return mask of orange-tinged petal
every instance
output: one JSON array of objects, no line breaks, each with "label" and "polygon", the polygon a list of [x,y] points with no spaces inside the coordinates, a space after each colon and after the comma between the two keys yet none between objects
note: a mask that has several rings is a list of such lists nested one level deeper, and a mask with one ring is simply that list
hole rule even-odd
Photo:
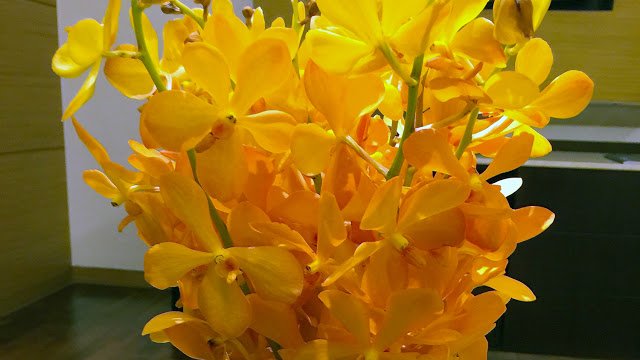
[{"label": "orange-tinged petal", "polygon": [[310,51],[309,57],[316,63],[326,71],[337,74],[347,74],[354,68],[359,61],[374,51],[372,46],[362,41],[321,29],[315,29],[308,32],[304,43],[309,45]]},{"label": "orange-tinged petal", "polygon": [[550,142],[542,135],[529,126],[523,125],[514,130],[513,135],[516,136],[522,133],[527,133],[533,136],[534,140],[532,148],[530,157],[535,158],[545,156],[552,151],[552,146]]},{"label": "orange-tinged petal", "polygon": [[516,59],[516,71],[527,76],[538,85],[542,84],[546,79],[550,73],[553,62],[553,54],[551,48],[547,42],[540,38],[534,38],[526,43],[522,49],[519,52]]},{"label": "orange-tinged petal", "polygon": [[385,88],[385,92],[383,100],[379,105],[379,109],[385,116],[397,121],[403,118],[403,108],[404,108],[400,92],[397,87],[385,82],[384,84]]},{"label": "orange-tinged petal", "polygon": [[487,168],[480,176],[482,180],[487,180],[495,176],[515,169],[521,166],[529,159],[533,145],[534,137],[526,132],[519,135],[512,137],[511,140],[504,144],[500,149],[491,163]]},{"label": "orange-tinged petal", "polygon": [[234,132],[228,139],[219,139],[214,143],[212,147],[204,152],[197,154],[197,173],[201,184],[205,191],[214,198],[223,202],[240,197],[248,179],[248,166],[245,159],[245,153],[243,149],[242,137],[238,128]]},{"label": "orange-tinged petal", "polygon": [[476,60],[501,67],[506,66],[506,57],[502,45],[494,39],[493,33],[494,29],[494,25],[490,20],[483,18],[477,18],[461,29],[455,36],[450,46],[454,52],[460,52]]},{"label": "orange-tinged petal", "polygon": [[270,219],[266,213],[256,206],[248,202],[243,202],[233,207],[227,218],[228,229],[233,240],[234,246],[248,246],[265,245],[269,243],[262,240],[262,234],[252,227],[252,223],[269,223]]},{"label": "orange-tinged petal", "polygon": [[198,303],[200,310],[213,330],[227,338],[234,338],[239,336],[247,329],[251,322],[252,314],[252,309],[250,304],[236,282],[228,284],[226,280],[218,275],[214,266],[210,266],[206,274],[202,280],[198,293]]},{"label": "orange-tinged petal", "polygon": [[362,302],[352,295],[336,290],[325,290],[317,296],[329,310],[334,317],[343,324],[343,325],[356,339],[361,345],[368,345],[370,342],[369,316],[367,307]]},{"label": "orange-tinged petal", "polygon": [[398,177],[385,182],[382,186],[381,185],[371,199],[369,205],[366,210],[361,223],[360,228],[364,230],[375,230],[384,233],[391,233],[395,228],[402,187],[402,179]]},{"label": "orange-tinged petal", "polygon": [[431,217],[420,220],[409,225],[402,231],[403,235],[408,238],[411,244],[423,250],[431,250],[447,246],[456,247],[463,243],[465,236],[465,220],[464,213],[459,209],[455,208],[440,213]]},{"label": "orange-tinged petal", "polygon": [[386,313],[385,319],[374,341],[374,347],[379,350],[383,350],[392,344],[409,331],[413,330],[416,325],[424,325],[425,321],[430,318],[443,309],[443,303],[440,295],[436,292],[430,289],[417,289],[409,289],[397,292],[392,295],[389,301],[389,307]]},{"label": "orange-tinged petal", "polygon": [[91,69],[91,70],[78,92],[68,105],[64,112],[62,116],[62,120],[65,120],[73,116],[93,95],[95,90],[95,86],[97,78],[100,68],[100,62],[96,62]]},{"label": "orange-tinged petal", "polygon": [[171,90],[158,93],[151,97],[148,103],[144,106],[141,117],[145,127],[154,140],[167,150],[176,151],[184,151],[195,147],[211,129],[216,120],[217,112],[215,107],[189,93],[177,90]]},{"label": "orange-tinged petal", "polygon": [[335,137],[316,124],[311,123],[309,124],[300,124],[295,127],[292,137],[291,146],[291,153],[292,159],[297,168],[304,174],[309,176],[321,173],[328,165],[332,150],[337,141]]},{"label": "orange-tinged petal", "polygon": [[249,247],[245,248],[237,247],[229,248],[228,251],[238,263],[241,270],[246,273],[257,294],[265,300],[279,301],[284,303],[291,304],[295,302],[302,292],[303,282],[303,275],[301,266],[293,255],[286,250],[276,247],[267,246],[263,247]]},{"label": "orange-tinged petal", "polygon": [[371,256],[368,264],[362,278],[362,288],[371,300],[371,305],[380,308],[386,308],[388,304],[389,296],[394,292],[402,290],[406,288],[408,284],[408,278],[409,266],[402,254],[392,247],[385,247]]},{"label": "orange-tinged petal", "polygon": [[161,194],[166,204],[176,216],[190,228],[198,237],[202,246],[209,251],[221,248],[220,240],[213,228],[209,215],[209,208],[206,195],[194,180],[185,176],[175,173],[170,173],[159,179],[159,183],[161,190]]},{"label": "orange-tinged petal", "polygon": [[237,125],[245,129],[250,133],[257,144],[263,149],[273,153],[283,153],[289,150],[292,136],[297,123],[293,117],[285,112],[273,110],[266,111],[251,115],[239,117]]},{"label": "orange-tinged petal", "polygon": [[123,194],[129,193],[129,188],[132,184],[136,184],[142,181],[144,174],[137,172],[131,171],[119,164],[109,161],[102,164],[104,172],[119,190]]},{"label": "orange-tinged petal", "polygon": [[104,30],[103,39],[103,43],[105,44],[105,48],[109,48],[115,42],[118,31],[119,17],[120,10],[121,6],[121,0],[109,0],[108,4],[103,21]]},{"label": "orange-tinged petal", "polygon": [[214,12],[208,20],[202,33],[203,40],[208,43],[214,46],[224,54],[229,64],[232,68],[232,78],[236,79],[237,74],[236,69],[241,54],[246,48],[250,41],[250,33],[244,23],[233,14],[223,14]]},{"label": "orange-tinged petal", "polygon": [[103,38],[103,26],[94,19],[83,19],[67,29],[68,33],[68,39],[67,43],[69,47],[69,54],[72,60],[80,66],[89,67],[89,65],[97,62],[101,58],[104,47]]},{"label": "orange-tinged petal", "polygon": [[[191,322],[187,324],[182,324],[169,328],[164,331],[164,338],[168,339],[178,350],[190,358],[212,360],[217,358],[209,344],[210,339],[220,336],[212,331],[209,325]],[[158,332],[149,336],[156,342]]]},{"label": "orange-tinged petal", "polygon": [[517,242],[520,242],[528,240],[538,235],[547,229],[553,222],[555,218],[555,214],[546,208],[534,206],[527,207],[518,209],[513,212],[512,219],[516,226],[517,232]]},{"label": "orange-tinged petal", "polygon": [[78,76],[85,71],[88,67],[77,64],[71,57],[69,51],[69,47],[68,43],[64,43],[55,53],[52,59],[52,69],[54,73],[61,77],[73,78]]},{"label": "orange-tinged petal", "polygon": [[190,271],[200,266],[211,264],[214,259],[214,254],[190,249],[183,245],[170,242],[165,242],[153,246],[145,253],[144,262],[144,271],[145,279],[148,283],[157,288],[162,290],[170,287],[177,286],[177,281],[184,276]]},{"label": "orange-tinged petal", "polygon": [[[257,233],[260,239],[253,244],[266,244],[281,247],[293,251],[300,251],[312,256],[315,254],[303,237],[297,231],[293,230],[287,225],[282,223],[268,222],[252,222],[249,226]],[[234,238],[234,243],[236,242],[236,238]]]},{"label": "orange-tinged petal", "polygon": [[204,323],[202,319],[196,317],[180,311],[172,311],[170,312],[166,312],[158,315],[153,318],[146,323],[142,331],[141,335],[147,335],[165,330],[169,328],[174,326],[191,322],[195,322]]},{"label": "orange-tinged petal", "polygon": [[457,159],[454,154],[445,134],[430,129],[417,132],[411,135],[404,144],[404,154],[408,162],[419,169],[426,168],[430,170],[444,173],[465,181],[469,179],[469,175]]},{"label": "orange-tinged petal", "polygon": [[223,54],[216,48],[204,42],[197,42],[195,43],[187,44],[184,48],[182,59],[184,67],[191,79],[195,81],[197,85],[201,87],[211,95],[217,107],[223,109],[227,108],[229,101],[229,94],[231,87],[231,82],[229,68]]},{"label": "orange-tinged petal", "polygon": [[[376,0],[353,0],[348,2],[331,0],[318,0],[317,4],[323,16],[334,24],[349,30],[364,40],[368,40],[372,41],[381,36],[381,29],[378,17],[378,8]],[[353,16],[357,13],[357,17]]]},{"label": "orange-tinged petal", "polygon": [[292,193],[285,199],[271,208],[270,213],[273,220],[290,224],[294,224],[296,223],[302,226],[309,226],[315,228],[317,227],[319,212],[319,197],[315,192],[300,190]]},{"label": "orange-tinged petal", "polygon": [[386,244],[382,241],[377,241],[375,242],[366,242],[359,245],[356,249],[353,256],[338,266],[330,276],[326,278],[322,285],[322,286],[327,287],[333,284],[349,271],[367,259],[381,249]]},{"label": "orange-tinged petal", "polygon": [[462,79],[443,77],[434,79],[429,82],[429,87],[435,98],[441,102],[447,102],[454,99],[475,100],[481,99],[487,102],[487,95],[482,88],[478,86],[473,82]]},{"label": "orange-tinged petal", "polygon": [[264,300],[255,294],[252,294],[247,296],[252,308],[252,318],[250,327],[258,333],[272,340],[286,348],[295,348],[305,343],[300,334],[296,314],[291,306],[278,302]]},{"label": "orange-tinged petal", "polygon": [[327,73],[314,63],[310,61],[305,71],[304,82],[306,93],[311,102],[325,117],[338,137],[347,135],[355,125],[355,121],[363,115],[373,112],[384,97],[385,89],[383,83],[379,77],[371,74],[347,78]]},{"label": "orange-tinged petal", "polygon": [[537,84],[525,75],[514,71],[503,71],[491,77],[486,83],[484,89],[492,100],[494,106],[506,109],[519,109],[531,103],[539,97],[540,93]]},{"label": "orange-tinged petal", "polygon": [[338,246],[347,238],[347,234],[343,218],[334,195],[327,192],[322,192],[319,203],[320,208],[318,232],[317,252],[320,259],[324,260],[328,259],[333,248]]},{"label": "orange-tinged petal", "polygon": [[105,174],[97,170],[84,170],[83,173],[83,179],[87,185],[99,194],[113,201],[117,203],[120,196],[120,192],[117,188]]},{"label": "orange-tinged petal", "polygon": [[[144,65],[140,59],[136,59],[121,57],[111,57],[106,60],[104,68],[104,72],[107,79],[111,84],[115,88],[125,96],[136,99],[144,98],[150,95],[153,91],[155,86]],[[117,50],[137,51],[137,46],[126,44],[117,46]]]},{"label": "orange-tinged petal", "polygon": [[564,73],[558,77],[544,89],[540,96],[530,106],[537,108],[554,118],[564,119],[574,117],[581,113],[589,103],[593,95],[594,85],[593,81],[584,73],[580,71],[573,70]]},{"label": "orange-tinged petal", "polygon": [[505,275],[501,275],[493,278],[483,284],[505,294],[514,299],[520,301],[528,302],[535,301],[536,298],[532,291],[524,284],[519,281],[509,277]]},{"label": "orange-tinged petal", "polygon": [[289,51],[285,43],[279,39],[269,38],[263,38],[252,43],[251,47],[245,50],[240,56],[237,67],[236,84],[235,90],[231,102],[232,109],[236,112],[236,116],[244,115],[251,106],[259,99],[271,93],[280,87],[287,79],[292,65],[290,60]]},{"label": "orange-tinged petal", "polygon": [[98,164],[103,165],[101,164],[105,163],[111,160],[107,152],[101,143],[94,138],[77,120],[78,119],[72,118],[72,123],[78,137],[89,151]]},{"label": "orange-tinged petal", "polygon": [[458,206],[466,201],[470,193],[470,189],[468,185],[461,181],[453,179],[436,180],[423,186],[413,193],[409,198],[404,200],[400,210],[398,225],[398,229],[401,231],[412,224]]}]

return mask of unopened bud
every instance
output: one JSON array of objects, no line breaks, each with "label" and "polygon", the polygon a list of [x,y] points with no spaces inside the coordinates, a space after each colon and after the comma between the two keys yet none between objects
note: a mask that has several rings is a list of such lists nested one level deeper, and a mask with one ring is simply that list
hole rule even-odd
[{"label": "unopened bud", "polygon": [[176,7],[176,6],[169,2],[161,4],[161,11],[165,14],[181,14],[181,13],[180,9]]},{"label": "unopened bud", "polygon": [[208,7],[211,3],[211,0],[194,0],[194,3],[201,5],[204,7]]},{"label": "unopened bud", "polygon": [[201,42],[202,40],[202,39],[201,35],[197,32],[193,32],[185,39],[184,44],[188,43]]},{"label": "unopened bud", "polygon": [[255,10],[252,8],[248,6],[245,6],[242,10],[242,14],[245,19],[245,23],[249,26],[250,26],[252,17],[253,17]]},{"label": "unopened bud", "polygon": [[501,43],[507,45],[512,45],[523,41],[533,36],[534,32],[533,17],[533,5],[532,0],[496,0],[494,4],[493,14],[495,23],[494,36]]}]

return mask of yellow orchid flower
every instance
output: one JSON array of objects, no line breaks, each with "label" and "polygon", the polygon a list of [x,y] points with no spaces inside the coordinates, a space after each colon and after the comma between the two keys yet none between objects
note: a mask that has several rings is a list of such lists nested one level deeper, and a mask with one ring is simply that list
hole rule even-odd
[{"label": "yellow orchid flower", "polygon": [[181,244],[169,242],[155,245],[149,249],[145,256],[145,277],[150,284],[160,289],[176,286],[178,281],[186,277],[201,277],[197,289],[198,308],[214,331],[227,338],[233,338],[242,334],[251,324],[251,306],[236,280],[238,276],[244,274],[256,293],[264,299],[292,304],[301,293],[303,280],[302,271],[296,259],[288,251],[272,246],[222,248],[222,244],[211,223],[206,195],[193,180],[178,174],[168,174],[160,179],[161,195],[176,216],[192,230],[199,241],[198,249],[191,249]]},{"label": "yellow orchid flower", "polygon": [[90,68],[89,74],[78,92],[66,108],[62,116],[62,120],[70,119],[93,95],[96,81],[104,53],[109,50],[114,43],[118,28],[118,17],[121,4],[121,0],[110,0],[103,20],[102,24],[93,19],[83,19],[67,29],[68,39],[56,52],[52,60],[52,69],[58,76],[72,78],[77,77]]},{"label": "yellow orchid flower", "polygon": [[[250,114],[250,107],[263,96],[277,89],[285,79],[291,65],[285,44],[277,39],[260,39],[239,58],[239,74],[232,93],[229,68],[223,55],[215,48],[205,43],[187,44],[183,54],[183,62],[188,74],[196,84],[207,92],[211,99],[210,103],[188,92],[180,90],[171,90],[153,95],[143,109],[141,119],[144,127],[155,141],[163,148],[173,151],[185,151],[195,147],[198,152],[198,175],[205,189],[217,199],[224,201],[237,197],[242,191],[247,180],[247,169],[242,148],[246,137],[251,137],[258,146],[273,153],[287,152],[295,121],[290,115],[277,111],[266,111]],[[216,171],[209,171],[210,166],[217,167]],[[226,166],[225,171],[219,166]]]},{"label": "yellow orchid flower", "polygon": [[525,41],[532,37],[534,33],[539,27],[550,5],[551,0],[496,0],[494,3],[493,14],[496,25],[494,33],[496,39],[506,45],[511,45]]}]

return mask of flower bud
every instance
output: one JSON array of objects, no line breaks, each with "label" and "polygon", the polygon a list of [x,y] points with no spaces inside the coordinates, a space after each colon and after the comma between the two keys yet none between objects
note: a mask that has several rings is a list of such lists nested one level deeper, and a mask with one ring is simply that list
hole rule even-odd
[{"label": "flower bud", "polygon": [[533,36],[534,32],[534,25],[533,20],[534,12],[534,8],[532,0],[496,0],[494,4],[493,13],[495,25],[494,36],[500,43],[507,45],[512,45],[523,41]]}]

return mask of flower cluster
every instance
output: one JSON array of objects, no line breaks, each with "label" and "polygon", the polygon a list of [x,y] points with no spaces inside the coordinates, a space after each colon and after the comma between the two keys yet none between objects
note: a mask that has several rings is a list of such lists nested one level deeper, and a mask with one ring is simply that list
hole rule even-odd
[{"label": "flower cluster", "polygon": [[[281,17],[268,26],[261,9],[243,9],[244,20],[236,17],[230,0],[195,1],[193,9],[179,1],[131,0],[131,20],[138,44],[115,45],[121,0],[110,0],[102,23],[88,18],[68,28],[68,40],[54,55],[52,68],[61,77],[76,77],[89,69],[89,76],[62,116],[69,119],[91,97],[103,58],[105,78],[125,96],[141,101],[140,142],[130,140],[129,168],[112,161],[103,146],[73,118],[77,133],[102,169],[85,171],[84,181],[115,206],[122,205],[127,212],[118,229],[134,222],[140,237],[149,247],[144,259],[145,279],[157,289],[179,287],[181,311],[168,312],[151,319],[142,332],[156,342],[169,342],[194,359],[486,359],[488,334],[511,300],[532,301],[536,298],[524,284],[506,275],[507,262],[517,245],[543,232],[555,218],[551,211],[537,206],[512,209],[506,198],[520,188],[521,179],[490,180],[552,150],[548,141],[536,131],[552,119],[575,117],[589,104],[594,83],[581,71],[569,71],[547,82],[554,58],[548,43],[534,35],[549,6],[549,0],[496,0],[493,21],[479,16],[489,0],[340,0],[292,1],[293,15],[290,28]],[[160,9],[171,15],[162,32],[162,58],[156,32],[143,12]],[[478,155],[493,159],[483,172],[477,169]]]}]

